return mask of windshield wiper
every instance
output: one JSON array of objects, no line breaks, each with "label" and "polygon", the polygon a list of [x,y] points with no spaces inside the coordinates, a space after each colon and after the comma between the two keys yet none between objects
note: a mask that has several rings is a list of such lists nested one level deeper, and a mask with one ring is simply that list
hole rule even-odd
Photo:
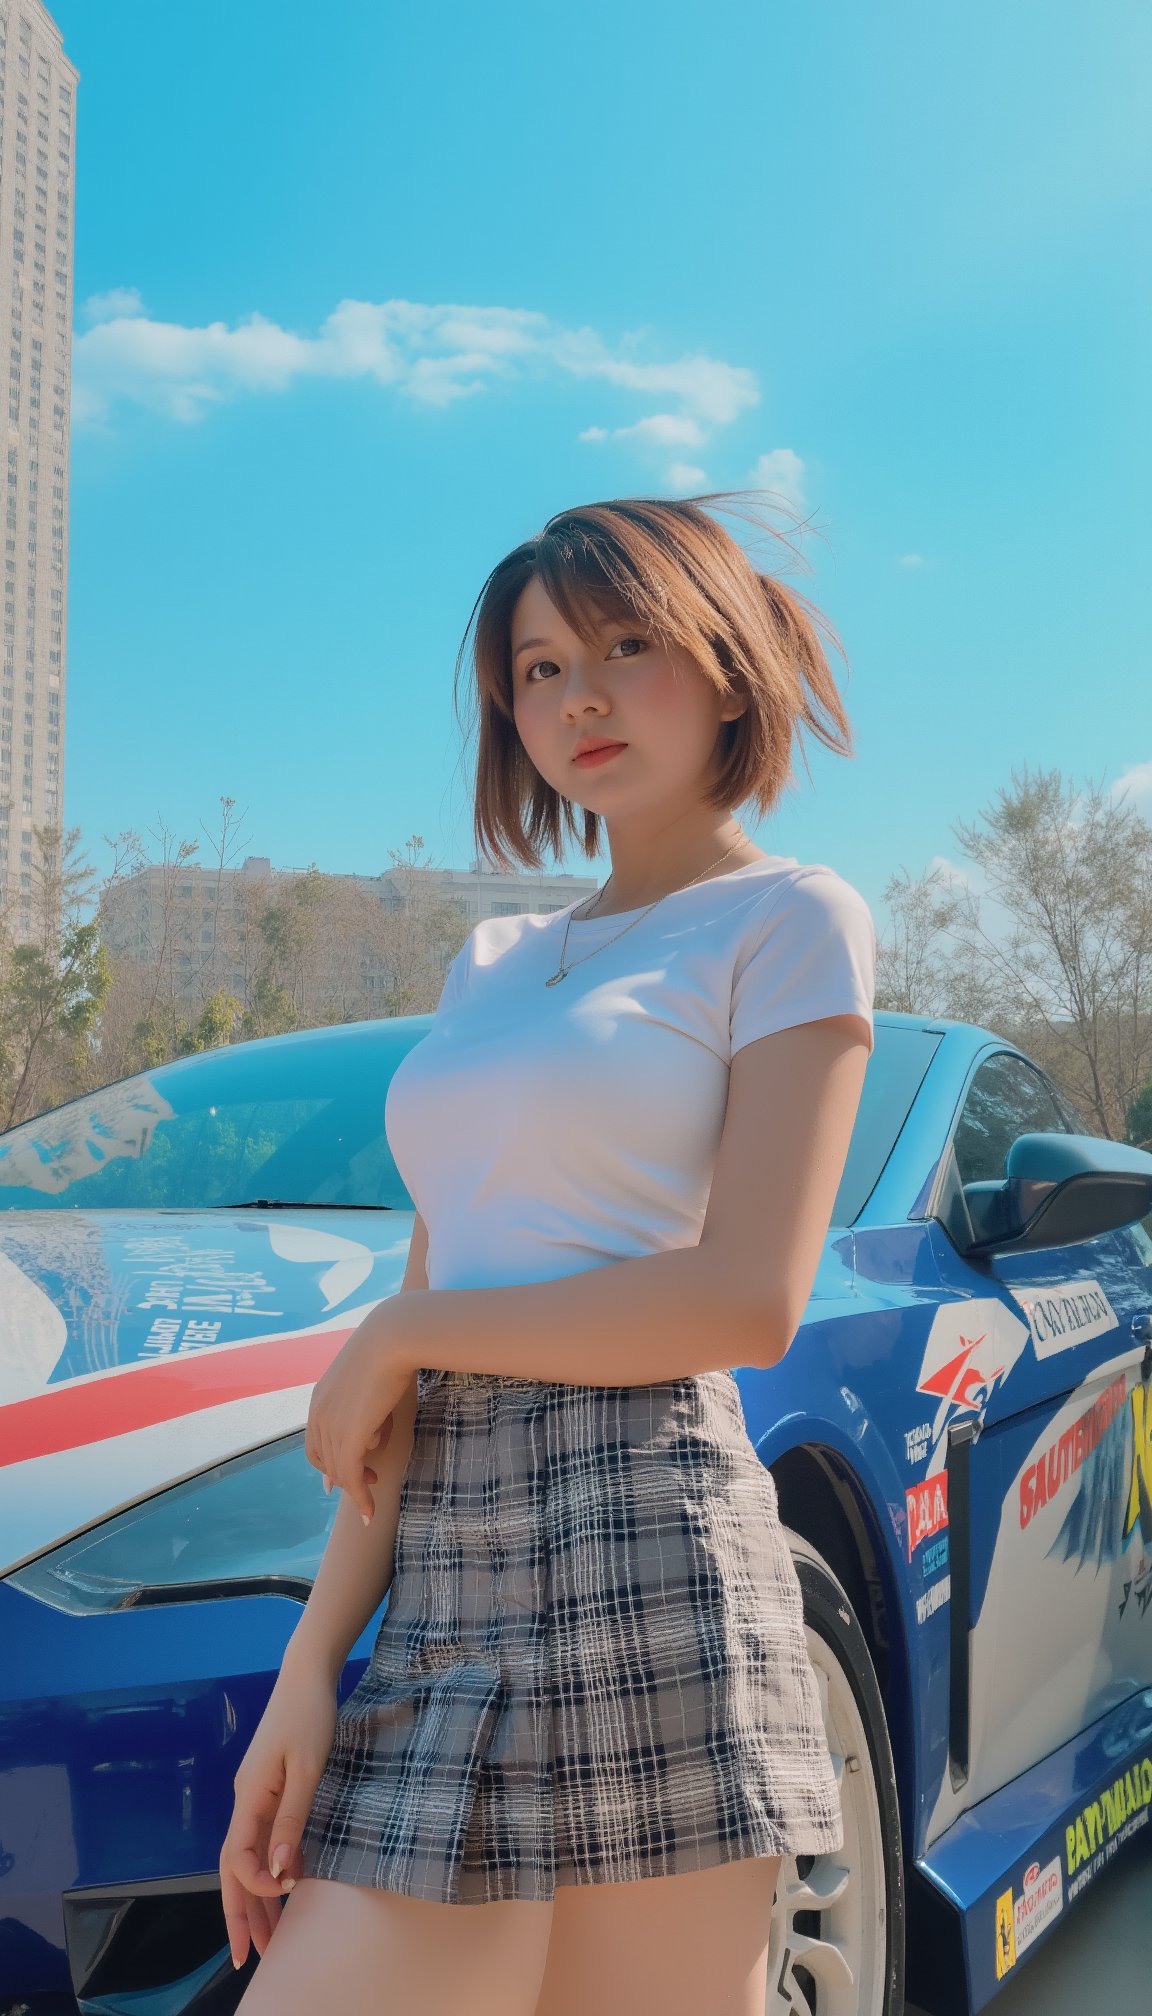
[{"label": "windshield wiper", "polygon": [[353,1204],[327,1201],[321,1202],[260,1198],[206,1208],[226,1210],[261,1209],[336,1210],[363,1210],[386,1211],[396,1208],[385,1204]]}]

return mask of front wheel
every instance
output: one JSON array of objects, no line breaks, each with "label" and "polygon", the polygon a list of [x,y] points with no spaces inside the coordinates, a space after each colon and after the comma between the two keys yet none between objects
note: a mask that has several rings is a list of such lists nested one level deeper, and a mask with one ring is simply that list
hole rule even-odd
[{"label": "front wheel", "polygon": [[785,1529],[801,1588],[808,1653],[817,1677],[826,1736],[840,1790],[844,1830],[844,1847],[821,1855],[783,1858],[770,1937],[765,2016],[901,2016],[904,2008],[904,1955],[905,1905],[900,1821],[894,1766],[880,1692],[867,1645],[846,1592],[819,1552],[798,1533]]}]

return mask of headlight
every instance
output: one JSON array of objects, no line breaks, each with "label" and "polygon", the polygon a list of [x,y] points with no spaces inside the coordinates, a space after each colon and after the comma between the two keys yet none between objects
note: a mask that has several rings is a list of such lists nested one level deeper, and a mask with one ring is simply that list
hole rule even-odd
[{"label": "headlight", "polygon": [[304,1603],[313,1583],[339,1503],[339,1493],[325,1494],[322,1476],[304,1455],[304,1431],[297,1432],[222,1463],[114,1516],[9,1574],[7,1582],[67,1613],[82,1614],[262,1592],[287,1594]]}]

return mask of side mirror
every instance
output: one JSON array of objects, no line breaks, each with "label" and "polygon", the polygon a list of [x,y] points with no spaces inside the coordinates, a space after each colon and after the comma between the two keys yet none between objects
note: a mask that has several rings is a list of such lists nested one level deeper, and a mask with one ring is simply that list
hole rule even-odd
[{"label": "side mirror", "polygon": [[1004,1181],[969,1183],[956,1191],[948,1229],[967,1258],[1080,1242],[1139,1221],[1152,1211],[1152,1154],[1119,1142],[1086,1135],[1031,1133],[1018,1136],[1008,1152]]}]

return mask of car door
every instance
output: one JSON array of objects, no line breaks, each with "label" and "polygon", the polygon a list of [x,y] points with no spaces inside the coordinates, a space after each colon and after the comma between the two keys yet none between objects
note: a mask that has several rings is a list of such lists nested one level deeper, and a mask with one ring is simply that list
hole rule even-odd
[{"label": "car door", "polygon": [[[1110,1232],[1083,1242],[968,1260],[938,1222],[932,1228],[942,1276],[965,1307],[958,1348],[944,1365],[926,1359],[919,1385],[947,1411],[945,1465],[950,1502],[953,1628],[949,1787],[931,1830],[1026,1769],[1137,1689],[1152,1684],[1152,1464],[1149,1459],[1149,1365],[1140,1322],[1152,1309],[1152,1243],[1144,1226]],[[1021,1133],[1088,1131],[1040,1069],[1006,1046],[982,1053],[968,1081],[949,1146],[959,1183],[1004,1179],[1008,1149]]]}]

